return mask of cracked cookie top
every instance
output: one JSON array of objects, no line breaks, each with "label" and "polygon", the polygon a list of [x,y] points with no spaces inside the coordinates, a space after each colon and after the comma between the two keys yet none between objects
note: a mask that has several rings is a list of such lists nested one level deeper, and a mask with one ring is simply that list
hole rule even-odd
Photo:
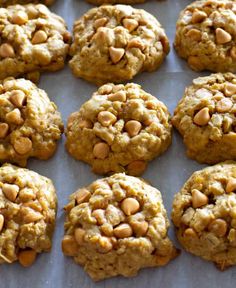
[{"label": "cracked cookie top", "polygon": [[173,204],[172,219],[176,227],[177,235],[179,240],[186,250],[207,260],[213,261],[220,269],[224,269],[232,265],[236,265],[236,257],[235,253],[236,239],[236,163],[228,161],[196,172],[188,179],[179,193],[175,196]]},{"label": "cracked cookie top", "polygon": [[236,72],[236,3],[229,0],[203,0],[194,2],[186,7],[181,13],[176,26],[176,35],[174,47],[179,55],[187,60],[189,65],[192,69],[197,71],[208,70],[218,72]]},{"label": "cracked cookie top", "polygon": [[18,260],[24,266],[28,266],[32,264],[36,257],[37,253],[50,250],[51,246],[51,238],[53,233],[56,213],[57,199],[54,187],[51,180],[32,171],[14,166],[9,164],[5,164],[0,169],[0,263],[11,263]]},{"label": "cracked cookie top", "polygon": [[46,93],[31,82],[24,79],[10,79],[12,78],[4,80],[0,86],[0,162],[12,162],[20,165],[25,166],[29,157],[34,157],[45,160],[52,156],[55,151],[57,142],[59,139],[63,130],[63,125],[60,114],[57,110],[56,105],[50,101]]},{"label": "cracked cookie top", "polygon": [[70,35],[66,28],[64,20],[56,14],[50,12],[48,8],[41,4],[35,5],[31,4],[27,5],[17,5],[9,6],[6,8],[0,8],[0,31],[1,35],[0,50],[0,80],[10,76],[14,77],[32,72],[51,71],[55,71],[62,68],[64,65],[64,61],[69,47]]},{"label": "cracked cookie top", "polygon": [[109,82],[114,82],[116,83],[131,79],[138,73],[142,71],[153,71],[160,65],[169,51],[169,42],[165,33],[159,22],[150,14],[143,10],[139,9],[135,9],[127,5],[105,5],[89,10],[85,15],[74,23],[74,41],[71,47],[70,53],[73,57],[70,63],[73,73],[77,76],[98,84],[103,84]]},{"label": "cracked cookie top", "polygon": [[200,162],[211,164],[226,160],[236,159],[236,93],[236,76],[231,73],[223,74],[219,73],[208,76],[197,78],[193,80],[193,84],[186,88],[183,98],[181,99],[176,108],[172,120],[173,125],[177,128],[182,135],[187,148],[187,152],[188,156]]},{"label": "cracked cookie top", "polygon": [[170,115],[165,105],[155,97],[145,92],[138,84],[130,84],[122,85],[106,84],[102,86],[93,95],[91,99],[83,104],[79,111],[71,114],[68,120],[66,134],[67,138],[66,145],[68,151],[75,158],[89,163],[95,173],[104,174],[118,172],[126,172],[132,175],[139,175],[143,173],[146,168],[148,162],[165,151],[171,143],[171,133],[172,127],[170,121]]},{"label": "cracked cookie top", "polygon": [[62,249],[66,256],[73,256],[76,262],[83,266],[92,278],[95,281],[114,276],[121,275],[128,277],[136,275],[139,269],[144,267],[159,266],[165,265],[173,258],[177,256],[177,251],[171,242],[167,235],[169,224],[164,206],[162,202],[161,193],[156,189],[140,179],[119,173],[107,178],[97,180],[87,187],[82,188],[78,190],[70,196],[70,202],[65,207],[66,212],[65,231],[65,235],[62,241]]}]

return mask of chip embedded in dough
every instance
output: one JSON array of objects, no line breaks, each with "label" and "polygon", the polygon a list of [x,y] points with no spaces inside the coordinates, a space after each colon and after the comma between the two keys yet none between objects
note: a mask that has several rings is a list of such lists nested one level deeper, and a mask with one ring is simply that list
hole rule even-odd
[{"label": "chip embedded in dough", "polygon": [[32,3],[30,4],[37,3],[41,3],[45,5],[49,6],[53,4],[55,0],[0,0],[0,5],[1,7],[5,7],[10,5],[19,4],[27,4]]},{"label": "chip embedded in dough", "polygon": [[49,10],[45,5],[40,4],[36,5],[32,4],[26,5],[13,5],[6,8],[0,8],[1,41],[0,46],[0,80],[10,76],[14,77],[25,75],[31,79],[32,74],[38,74],[44,71],[55,71],[64,67],[64,62],[69,48],[70,34],[66,29],[65,23],[63,19]]},{"label": "chip embedded in dough", "polygon": [[54,230],[57,204],[57,198],[54,186],[51,180],[34,172],[27,169],[17,167],[9,164],[5,164],[0,169],[0,257],[0,263],[12,263],[15,261],[19,261],[21,265],[26,267],[32,265],[38,253],[50,251],[52,243],[52,235]]},{"label": "chip embedded in dough", "polygon": [[90,10],[81,18],[74,23],[74,40],[70,50],[70,54],[73,58],[70,62],[70,66],[75,76],[80,77],[97,84],[104,84],[110,82],[119,83],[123,81],[132,79],[138,73],[144,71],[150,72],[156,70],[161,64],[166,56],[169,52],[169,42],[164,30],[158,21],[150,14],[144,10],[140,9],[135,9],[127,5],[104,5]]},{"label": "chip embedded in dough", "polygon": [[62,249],[65,255],[72,256],[77,263],[81,265],[93,280],[96,281],[115,276],[120,275],[127,277],[135,276],[140,269],[146,267],[153,267],[165,265],[179,254],[178,250],[174,247],[167,234],[169,223],[162,200],[161,194],[159,191],[142,180],[138,178],[119,173],[104,179],[97,180],[87,187],[81,188],[71,195],[69,204],[65,206],[66,215],[65,228],[65,233],[62,243]]},{"label": "chip embedded in dough", "polygon": [[232,265],[236,265],[236,175],[236,162],[228,161],[195,172],[186,182],[180,192],[176,194],[173,203],[172,218],[173,222],[176,227],[176,232],[178,239],[184,248],[189,252],[201,257],[206,260],[213,261],[219,269],[223,270]]},{"label": "chip embedded in dough", "polygon": [[77,159],[90,164],[94,172],[100,174],[108,174],[116,172],[125,172],[131,175],[137,176],[142,174],[146,168],[148,162],[165,151],[169,146],[171,142],[171,138],[172,126],[170,122],[170,114],[166,106],[155,97],[147,93],[137,84],[130,83],[125,85],[106,84],[102,86],[93,94],[91,99],[83,104],[79,111],[71,114],[68,120],[66,135],[67,136],[66,147],[70,154]]},{"label": "chip embedded in dough", "polygon": [[25,166],[29,157],[35,157],[44,160],[50,158],[54,153],[56,149],[58,141],[63,131],[63,122],[55,104],[49,99],[45,91],[38,88],[29,80],[22,79],[6,78],[0,85],[0,163],[7,162],[17,163],[18,165]]},{"label": "chip embedded in dough", "polygon": [[231,73],[223,74],[219,73],[208,76],[197,78],[193,80],[193,84],[186,88],[183,96],[175,110],[172,120],[173,125],[176,127],[183,137],[187,150],[187,155],[191,158],[196,160],[201,163],[214,164],[226,160],[236,160],[236,85],[236,76]]},{"label": "chip embedded in dough", "polygon": [[200,0],[188,5],[181,13],[176,26],[176,34],[174,46],[179,56],[187,60],[190,67],[196,71],[208,70],[216,72],[236,72],[236,14],[236,2],[229,0]]}]

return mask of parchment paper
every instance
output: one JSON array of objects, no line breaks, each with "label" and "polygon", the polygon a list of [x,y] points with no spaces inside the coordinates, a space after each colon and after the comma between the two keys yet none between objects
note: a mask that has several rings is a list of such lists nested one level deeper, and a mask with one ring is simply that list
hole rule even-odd
[{"label": "parchment paper", "polygon": [[[231,288],[236,284],[236,267],[220,273],[213,265],[187,253],[183,249],[181,255],[167,266],[163,268],[141,270],[137,277],[129,278],[118,277],[97,283],[93,282],[87,275],[80,266],[76,265],[72,259],[63,255],[61,251],[61,240],[64,231],[63,227],[64,215],[62,208],[67,202],[68,196],[78,188],[93,181],[99,177],[91,172],[89,166],[73,159],[66,152],[64,148],[64,136],[61,140],[55,157],[48,161],[30,160],[28,164],[29,168],[52,179],[56,187],[59,201],[56,230],[54,236],[53,248],[51,252],[40,255],[33,266],[28,269],[21,267],[18,263],[0,266],[0,288],[65,288],[69,287],[88,288],[92,287],[103,288],[139,288],[143,287],[174,288],[216,288],[220,287]],[[204,167],[186,157],[181,137],[174,131],[172,145],[164,155],[152,161],[143,177],[162,192],[165,206],[170,216],[171,208],[174,194],[179,190],[190,175],[195,171]],[[187,66],[185,62],[177,57],[172,46],[171,52],[162,66],[156,73],[144,73],[136,77],[133,81],[141,84],[144,89],[157,97],[166,104],[172,113],[178,101],[182,96],[185,86],[190,84],[192,79],[205,73],[194,73]],[[59,72],[44,74],[41,78],[39,86],[47,91],[50,98],[56,102],[65,122],[70,113],[77,110],[83,102],[89,99],[92,93],[96,90],[96,86],[74,77],[68,67]],[[143,8],[155,15],[165,28],[172,45],[175,31],[175,25],[179,12],[191,1],[183,0],[169,0],[163,1],[149,0],[144,4],[135,6],[139,8]],[[82,0],[57,0],[57,3],[50,8],[63,17],[66,21],[70,30],[72,30],[73,21],[93,6]],[[169,234],[178,247],[180,247],[175,238],[172,223]]]}]

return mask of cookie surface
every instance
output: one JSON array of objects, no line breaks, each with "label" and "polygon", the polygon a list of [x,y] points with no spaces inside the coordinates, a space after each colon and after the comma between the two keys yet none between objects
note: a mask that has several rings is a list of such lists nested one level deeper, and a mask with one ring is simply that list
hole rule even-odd
[{"label": "cookie surface", "polygon": [[180,56],[188,61],[189,66],[196,71],[208,70],[216,72],[236,72],[236,32],[235,28],[236,24],[236,2],[228,0],[202,0],[194,2],[186,7],[181,13],[176,25],[175,49]]},{"label": "cookie surface", "polygon": [[0,0],[0,6],[3,7],[10,5],[17,4],[19,4],[40,3],[47,5],[48,5],[48,6],[53,4],[55,0]]},{"label": "cookie surface", "polygon": [[136,275],[139,269],[146,267],[164,266],[172,259],[179,254],[168,237],[167,232],[169,225],[165,209],[162,202],[161,193],[156,189],[140,179],[119,173],[107,178],[97,180],[87,187],[82,188],[78,190],[70,196],[70,202],[65,208],[67,214],[65,224],[65,235],[62,241],[62,249],[65,255],[74,257],[74,259],[78,264],[82,265],[91,278],[96,281],[115,276],[122,275],[128,277]]},{"label": "cookie surface", "polygon": [[63,131],[63,125],[60,114],[57,110],[56,105],[50,101],[45,91],[38,88],[30,81],[23,79],[9,79],[11,80],[6,80],[0,84],[0,162],[11,162],[16,163],[22,166],[25,166],[29,157],[34,157],[45,160],[52,156],[56,149],[57,143]]},{"label": "cookie surface", "polygon": [[87,2],[97,5],[108,4],[131,4],[142,3],[146,1],[144,0],[87,0]]},{"label": "cookie surface", "polygon": [[201,163],[214,164],[226,160],[236,160],[236,119],[235,115],[236,111],[236,76],[231,73],[223,74],[219,73],[208,76],[197,78],[193,80],[193,84],[185,89],[185,92],[183,97],[175,110],[172,120],[173,125],[175,126],[183,137],[184,142],[187,148],[187,155],[191,158],[196,160]]},{"label": "cookie surface", "polygon": [[66,147],[70,154],[77,159],[90,164],[94,173],[103,174],[118,172],[126,172],[131,175],[141,175],[146,168],[148,162],[165,151],[171,143],[171,133],[172,127],[170,121],[170,115],[165,105],[153,96],[145,92],[138,84],[132,84],[122,85],[106,84],[102,86],[93,94],[91,99],[83,104],[79,111],[71,114],[68,120],[66,135],[67,136]]},{"label": "cookie surface", "polygon": [[27,5],[14,5],[7,8],[0,8],[1,41],[0,50],[0,79],[3,79],[9,76],[15,77],[24,75],[28,73],[38,73],[44,71],[55,71],[63,68],[66,55],[69,47],[70,35],[66,28],[64,20],[56,14],[51,13],[47,7],[41,4],[36,5],[31,4]]},{"label": "cookie surface", "polygon": [[228,267],[236,264],[236,175],[236,162],[228,161],[196,172],[188,179],[179,193],[175,196],[173,204],[172,219],[176,227],[176,233],[179,241],[186,250],[206,260],[212,261],[222,270]]},{"label": "cookie surface", "polygon": [[165,33],[159,22],[151,15],[145,11],[140,9],[135,9],[127,5],[105,5],[91,9],[81,18],[74,23],[74,41],[69,52],[73,57],[70,62],[70,66],[75,76],[80,77],[97,84],[102,84],[110,82],[118,83],[123,81],[132,79],[137,73],[144,71],[153,71],[159,67],[169,51],[169,42]]},{"label": "cookie surface", "polygon": [[9,164],[5,164],[0,169],[0,257],[0,263],[11,263],[18,260],[24,266],[30,266],[34,261],[38,253],[50,250],[52,243],[51,239],[54,229],[57,204],[57,199],[54,187],[51,180],[32,171],[14,166]]}]

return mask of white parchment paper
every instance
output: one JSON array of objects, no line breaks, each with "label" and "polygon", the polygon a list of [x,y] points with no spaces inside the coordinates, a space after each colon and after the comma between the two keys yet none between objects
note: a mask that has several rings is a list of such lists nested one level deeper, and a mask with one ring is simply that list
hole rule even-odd
[{"label": "white parchment paper", "polygon": [[[140,272],[137,277],[129,278],[118,277],[97,283],[93,282],[87,275],[80,266],[76,265],[72,259],[64,256],[61,251],[61,240],[63,233],[64,214],[62,209],[68,200],[68,196],[78,188],[93,181],[99,177],[91,172],[89,166],[73,159],[66,152],[64,148],[65,137],[61,140],[55,157],[48,161],[30,160],[28,164],[29,168],[52,179],[56,187],[59,201],[56,230],[54,236],[53,248],[51,252],[40,255],[34,265],[28,269],[21,267],[18,263],[10,265],[0,265],[0,288],[67,288],[71,287],[86,288],[94,287],[103,288],[150,288],[154,287],[161,288],[231,288],[235,286],[236,280],[236,266],[224,272],[220,272],[211,264],[187,253],[183,249],[181,255],[164,268],[150,269],[145,269]],[[165,207],[170,215],[171,208],[174,194],[179,190],[193,171],[205,167],[186,157],[181,137],[174,131],[172,145],[165,154],[150,163],[147,170],[143,176],[162,192]],[[160,69],[153,73],[142,73],[132,81],[142,84],[143,89],[157,97],[166,104],[172,113],[178,101],[182,96],[185,86],[190,84],[192,79],[205,73],[194,73],[189,69],[184,61],[178,58],[172,47],[171,52]],[[71,112],[76,111],[84,101],[88,100],[92,93],[96,90],[96,86],[74,77],[68,67],[59,72],[43,74],[39,86],[45,89],[51,99],[56,102],[65,122]],[[149,0],[144,4],[135,6],[139,8],[143,8],[155,15],[165,28],[172,46],[175,31],[175,25],[179,12],[191,1],[183,0],[167,0],[163,1]],[[93,6],[82,0],[57,0],[57,3],[50,8],[66,20],[70,31],[72,30],[73,21]],[[168,233],[179,248],[174,235],[172,224]]]}]

